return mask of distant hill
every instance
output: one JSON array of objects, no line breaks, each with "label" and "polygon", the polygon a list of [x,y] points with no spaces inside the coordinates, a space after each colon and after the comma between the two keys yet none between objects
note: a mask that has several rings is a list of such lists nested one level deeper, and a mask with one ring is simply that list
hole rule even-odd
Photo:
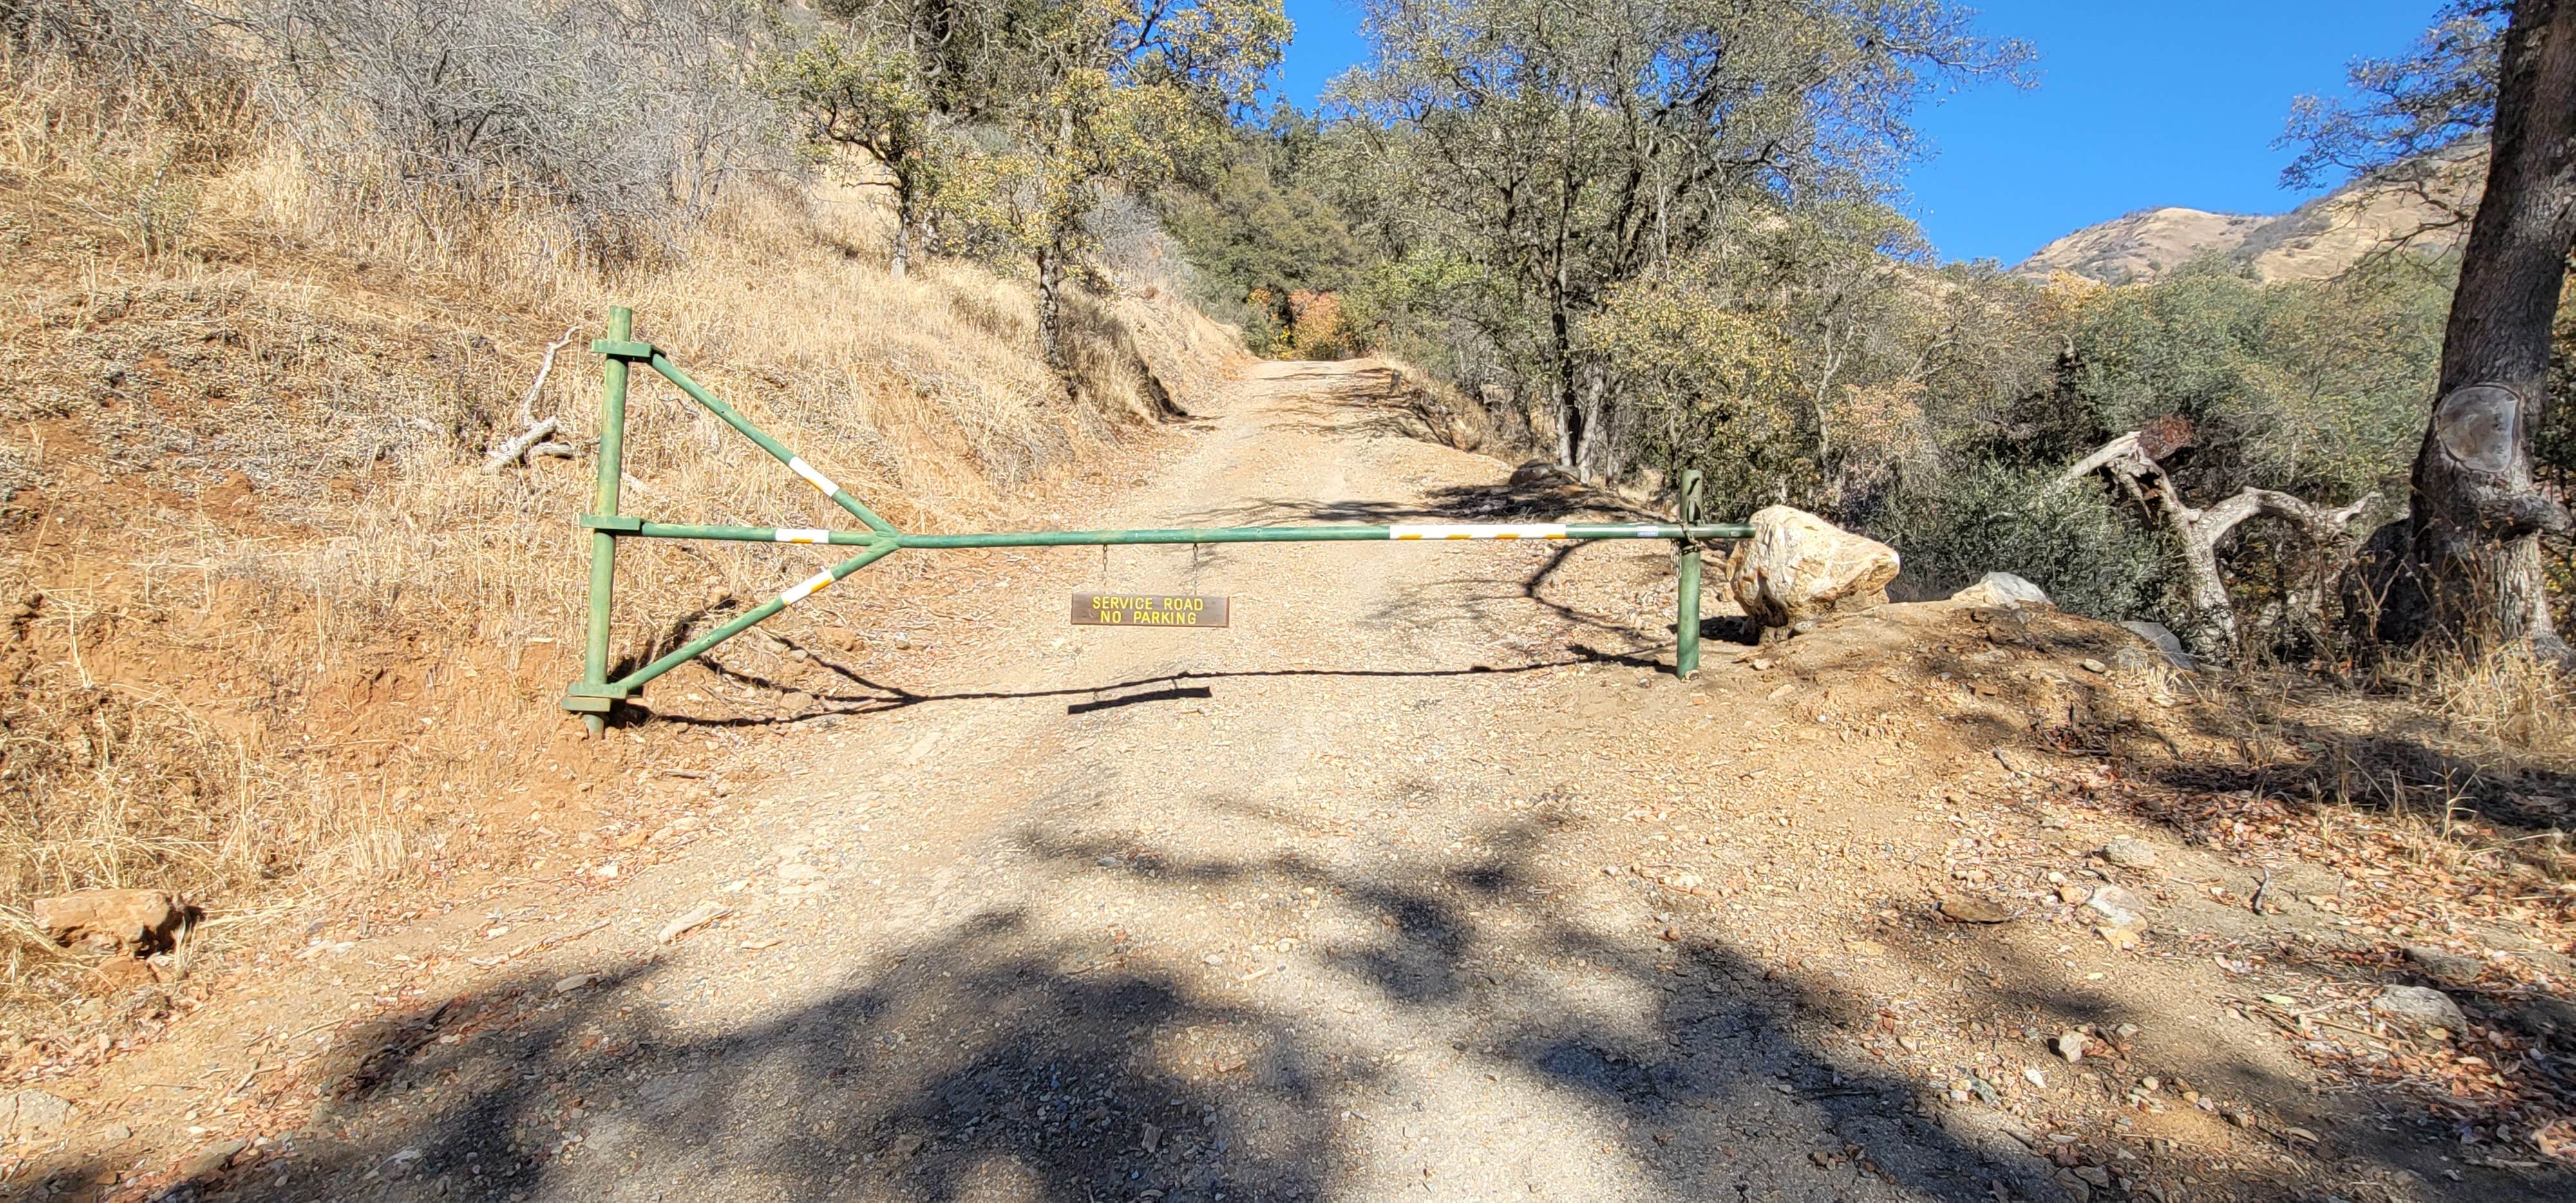
[{"label": "distant hill", "polygon": [[2327,279],[2347,271],[2371,251],[2413,234],[2418,250],[2444,251],[2466,235],[2465,221],[2435,229],[2447,216],[2446,207],[2467,211],[2485,175],[2485,146],[2472,144],[2359,181],[2279,215],[2222,214],[2181,207],[2146,209],[2075,231],[2052,242],[2012,270],[2040,279],[2061,271],[2109,283],[2150,280],[2204,254],[2221,254],[2249,264],[2263,281]]}]

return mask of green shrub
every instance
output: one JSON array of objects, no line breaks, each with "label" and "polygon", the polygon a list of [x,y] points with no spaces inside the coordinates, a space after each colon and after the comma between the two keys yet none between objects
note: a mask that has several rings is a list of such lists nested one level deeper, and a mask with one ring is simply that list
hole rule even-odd
[{"label": "green shrub", "polygon": [[1880,534],[1901,552],[1909,579],[1944,592],[1969,584],[1992,570],[2017,574],[2041,586],[2061,609],[2098,618],[2167,620],[2173,608],[2166,589],[2168,557],[2159,537],[2124,514],[2104,487],[2088,480],[2049,490],[2051,471],[1981,463],[1945,474],[1934,488],[1901,491],[1880,521]]}]

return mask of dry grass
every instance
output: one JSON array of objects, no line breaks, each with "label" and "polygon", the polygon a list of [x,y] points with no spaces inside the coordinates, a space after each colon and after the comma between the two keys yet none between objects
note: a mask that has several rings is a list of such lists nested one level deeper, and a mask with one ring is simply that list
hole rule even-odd
[{"label": "dry grass", "polygon": [[[12,305],[0,322],[0,610],[17,603],[0,675],[0,989],[21,1019],[0,1021],[64,1048],[135,1013],[96,994],[95,974],[37,938],[24,907],[42,894],[97,885],[176,888],[222,919],[284,913],[313,900],[434,881],[511,856],[506,830],[562,822],[569,807],[620,820],[608,795],[623,752],[577,749],[553,700],[573,674],[587,543],[570,520],[587,506],[597,414],[597,361],[569,351],[532,402],[584,455],[483,474],[484,450],[520,428],[519,406],[544,346],[626,304],[650,338],[776,436],[907,527],[994,527],[1025,516],[1048,482],[1143,423],[1165,396],[1184,409],[1219,377],[1238,344],[1159,290],[1082,311],[1086,404],[1068,403],[1039,359],[1031,291],[973,267],[937,264],[898,282],[883,271],[884,215],[857,192],[787,181],[736,187],[672,257],[600,278],[544,212],[364,213],[318,185],[290,147],[252,137],[244,111],[98,95],[51,63],[0,63],[16,86],[0,103],[0,242],[9,243]],[[749,444],[656,379],[641,376],[628,424],[627,510],[666,520],[837,526],[847,521]],[[621,562],[619,648],[654,646],[813,571],[813,549],[651,544]],[[866,641],[873,607],[926,568],[900,560],[800,607],[781,634]]]},{"label": "dry grass", "polygon": [[2513,651],[2493,651],[2474,659],[2428,653],[2381,664],[2372,690],[2358,690],[2278,668],[2234,673],[2214,698],[2243,725],[2237,736],[2242,753],[2260,770],[2259,790],[2377,817],[2393,837],[2426,858],[2464,870],[2517,866],[2559,881],[2576,880],[2576,859],[2566,841],[2576,787],[2576,719],[2569,710],[2571,687],[2561,670]]}]

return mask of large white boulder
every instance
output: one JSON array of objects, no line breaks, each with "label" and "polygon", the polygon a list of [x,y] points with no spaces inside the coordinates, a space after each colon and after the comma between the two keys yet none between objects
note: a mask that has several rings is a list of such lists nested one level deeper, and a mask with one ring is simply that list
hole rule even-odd
[{"label": "large white boulder", "polygon": [[1843,530],[1816,516],[1788,506],[1770,506],[1755,513],[1750,520],[1754,535],[1738,544],[1728,563],[1732,593],[1748,615],[1765,629],[1783,629],[1831,612],[1885,604],[1887,585],[1896,577],[1901,564],[1894,548]]}]

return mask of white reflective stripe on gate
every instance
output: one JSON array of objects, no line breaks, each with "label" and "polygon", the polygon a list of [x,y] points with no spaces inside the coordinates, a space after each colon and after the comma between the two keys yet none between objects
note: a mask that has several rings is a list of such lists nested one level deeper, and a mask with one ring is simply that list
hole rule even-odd
[{"label": "white reflective stripe on gate", "polygon": [[792,457],[788,463],[789,469],[828,497],[840,489],[837,484],[814,468],[800,457]]},{"label": "white reflective stripe on gate", "polygon": [[829,531],[824,529],[776,528],[774,536],[776,542],[787,543],[823,544],[829,541]]},{"label": "white reflective stripe on gate", "polygon": [[1390,538],[1394,540],[1551,539],[1567,538],[1566,524],[1454,524],[1396,525],[1390,527]]},{"label": "white reflective stripe on gate", "polygon": [[796,585],[781,595],[780,601],[783,606],[792,606],[833,583],[834,579],[830,571],[825,571]]}]

